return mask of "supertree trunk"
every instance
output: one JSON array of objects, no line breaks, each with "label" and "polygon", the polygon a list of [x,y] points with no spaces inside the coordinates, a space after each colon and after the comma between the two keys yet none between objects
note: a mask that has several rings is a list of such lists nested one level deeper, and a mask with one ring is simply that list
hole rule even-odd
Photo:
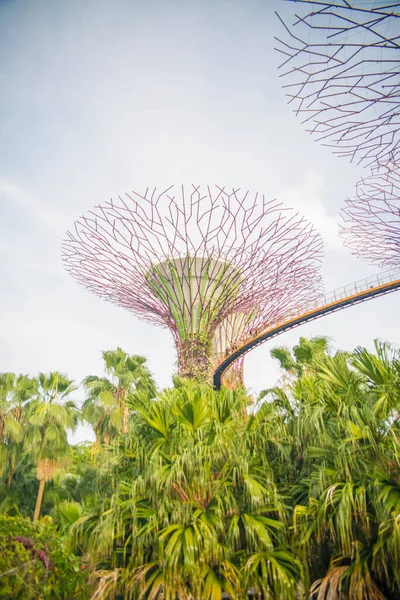
[{"label": "supertree trunk", "polygon": [[201,383],[212,385],[213,379],[213,368],[212,341],[200,336],[188,338],[181,343],[179,357],[179,376],[183,378],[194,380]]}]

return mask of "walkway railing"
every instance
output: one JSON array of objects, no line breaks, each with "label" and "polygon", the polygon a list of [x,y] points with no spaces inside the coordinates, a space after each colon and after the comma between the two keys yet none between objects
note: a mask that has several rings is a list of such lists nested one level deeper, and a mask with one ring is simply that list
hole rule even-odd
[{"label": "walkway railing", "polygon": [[[392,269],[355,282],[351,284],[338,288],[333,291],[323,295],[322,297],[317,299],[316,306],[324,306],[369,290],[400,280],[400,269],[394,270]],[[308,310],[301,310],[303,315]],[[309,305],[304,305],[307,309]]]},{"label": "walkway railing", "polygon": [[400,269],[391,269],[372,276],[365,278],[322,295],[311,301],[302,304],[284,314],[278,319],[265,323],[250,335],[244,336],[237,341],[220,356],[215,365],[214,385],[219,388],[221,384],[222,373],[241,356],[263,342],[305,322],[318,318],[324,315],[392,291],[400,288]]}]

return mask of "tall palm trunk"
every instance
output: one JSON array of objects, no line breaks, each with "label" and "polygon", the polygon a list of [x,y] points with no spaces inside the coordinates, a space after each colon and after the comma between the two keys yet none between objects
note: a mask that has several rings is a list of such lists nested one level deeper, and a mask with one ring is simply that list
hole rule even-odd
[{"label": "tall palm trunk", "polygon": [[34,516],[34,521],[38,520],[39,519],[42,503],[44,491],[45,484],[45,480],[41,478],[40,482],[37,496],[35,509]]},{"label": "tall palm trunk", "polygon": [[122,433],[124,434],[128,433],[129,425],[129,407],[125,404],[126,392],[126,388],[119,387],[116,391],[116,397],[117,403],[123,410],[123,422]]},{"label": "tall palm trunk", "polygon": [[37,470],[37,478],[40,482],[39,486],[34,515],[34,520],[38,520],[40,515],[44,492],[45,482],[51,480],[53,476],[58,463],[54,458],[42,458],[38,461]]},{"label": "tall palm trunk", "polygon": [[129,408],[126,406],[124,406],[123,413],[123,432],[124,434],[128,433],[129,425]]},{"label": "tall palm trunk", "polygon": [[15,469],[14,461],[11,461],[9,475],[7,481],[7,487],[9,488],[11,485],[13,480]]}]

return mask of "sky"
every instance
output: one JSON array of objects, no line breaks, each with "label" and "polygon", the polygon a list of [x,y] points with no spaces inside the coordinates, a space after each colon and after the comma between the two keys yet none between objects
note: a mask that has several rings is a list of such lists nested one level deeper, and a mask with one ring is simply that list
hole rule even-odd
[{"label": "sky", "polygon": [[[312,140],[287,104],[274,37],[283,33],[274,10],[288,16],[294,6],[279,0],[73,0],[0,0],[0,370],[31,374],[60,370],[78,382],[88,374],[102,374],[101,352],[119,346],[130,353],[145,355],[160,388],[170,385],[176,358],[170,333],[147,324],[119,308],[102,301],[77,284],[65,271],[61,260],[61,241],[76,218],[97,204],[124,192],[181,183],[212,184],[239,187],[280,199],[310,219],[324,238],[325,252],[322,268],[326,292],[380,271],[354,258],[343,246],[338,234],[339,213],[346,197],[354,195],[356,181],[367,172]],[[393,293],[309,323],[263,345],[246,356],[245,383],[253,395],[277,383],[280,368],[268,353],[276,345],[294,346],[300,336],[328,335],[333,348],[351,350],[360,344],[372,350],[375,337],[399,343],[398,296]],[[90,434],[82,428],[75,439],[83,439]],[[82,401],[82,390],[76,391],[76,401]]]}]

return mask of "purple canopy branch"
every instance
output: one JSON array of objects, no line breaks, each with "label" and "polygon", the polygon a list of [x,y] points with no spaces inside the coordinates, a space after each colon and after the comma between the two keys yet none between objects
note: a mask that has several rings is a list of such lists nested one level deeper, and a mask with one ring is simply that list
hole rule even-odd
[{"label": "purple canopy branch", "polygon": [[346,246],[361,259],[366,260],[379,266],[396,267],[400,266],[400,170],[397,163],[388,163],[373,170],[370,176],[362,180],[357,184],[355,197],[347,200],[342,215],[344,223],[341,227],[341,235]]},{"label": "purple canopy branch", "polygon": [[281,75],[287,82],[284,87],[296,114],[302,113],[311,133],[326,144],[335,148],[335,152],[342,156],[347,156],[367,165],[388,161],[391,154],[400,148],[400,3],[377,0],[366,8],[359,6],[357,0],[342,0],[337,2],[305,0],[287,0],[303,10],[291,26],[278,15],[286,33],[284,38],[276,38],[279,44],[277,50],[286,57],[280,67],[290,67]]}]

